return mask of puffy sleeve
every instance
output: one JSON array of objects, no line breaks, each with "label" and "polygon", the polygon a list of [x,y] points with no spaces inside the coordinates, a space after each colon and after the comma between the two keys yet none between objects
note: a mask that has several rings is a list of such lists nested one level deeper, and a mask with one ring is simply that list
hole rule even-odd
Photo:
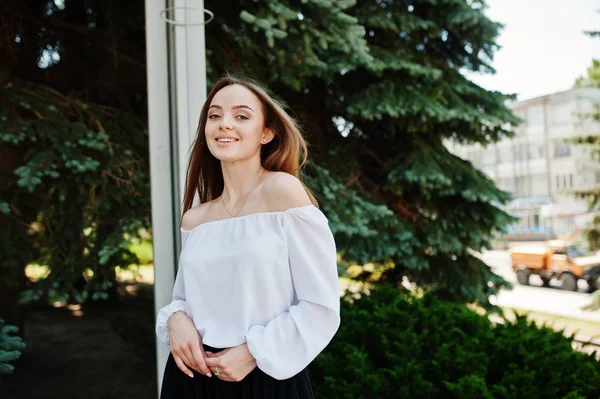
[{"label": "puffy sleeve", "polygon": [[332,339],[340,324],[340,300],[335,242],[326,217],[319,209],[313,206],[294,208],[284,212],[283,225],[287,242],[290,268],[296,299],[287,311],[270,320],[266,325],[254,325],[248,331],[246,337],[248,348],[262,371],[278,380],[290,378],[304,369],[326,346]]},{"label": "puffy sleeve", "polygon": [[[156,334],[159,342],[169,345],[170,344],[168,332],[168,320],[175,312],[180,311],[188,313],[185,297],[185,293],[183,275],[181,268],[181,263],[180,261],[174,285],[171,303],[160,309],[157,316],[156,329]],[[182,229],[182,250],[185,245],[189,232],[183,231]]]}]

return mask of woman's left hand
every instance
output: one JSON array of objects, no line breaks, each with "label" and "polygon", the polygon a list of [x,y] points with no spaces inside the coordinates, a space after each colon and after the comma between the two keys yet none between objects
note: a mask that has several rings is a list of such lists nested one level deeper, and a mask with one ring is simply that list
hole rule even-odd
[{"label": "woman's left hand", "polygon": [[241,345],[225,349],[217,353],[206,352],[205,360],[207,365],[211,370],[215,376],[224,381],[236,382],[242,380],[257,366],[256,361],[249,351],[246,343]]}]

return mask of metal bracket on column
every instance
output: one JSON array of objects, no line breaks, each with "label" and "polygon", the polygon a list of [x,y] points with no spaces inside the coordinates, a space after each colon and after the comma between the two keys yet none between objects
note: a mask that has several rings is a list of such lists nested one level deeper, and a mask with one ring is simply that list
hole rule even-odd
[{"label": "metal bracket on column", "polygon": [[[161,18],[166,22],[178,26],[194,26],[205,25],[211,22],[214,18],[214,14],[210,10],[197,8],[193,7],[170,7],[162,10],[160,13]],[[174,20],[167,17],[167,12],[171,13],[177,10],[186,10],[184,11],[193,10],[200,11],[205,13],[209,15],[209,19],[205,21],[199,22],[189,22],[185,21],[183,22]]]}]

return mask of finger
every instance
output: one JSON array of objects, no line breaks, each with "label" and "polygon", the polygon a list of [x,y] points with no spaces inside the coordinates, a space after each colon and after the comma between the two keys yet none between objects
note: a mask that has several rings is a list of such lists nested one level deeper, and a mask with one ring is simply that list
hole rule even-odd
[{"label": "finger", "polygon": [[230,380],[229,371],[225,365],[222,358],[219,357],[215,358],[207,358],[205,359],[207,367],[213,372],[213,375],[218,375],[214,372],[218,368],[219,373],[218,378],[223,379]]},{"label": "finger", "polygon": [[192,356],[194,357],[194,361],[197,367],[197,371],[209,377],[211,376],[211,372],[205,362],[205,359],[199,346],[195,345],[192,349]]},{"label": "finger", "polygon": [[208,357],[205,358],[205,363],[207,367],[209,367],[213,371],[216,364],[214,361],[214,359],[209,357]]},{"label": "finger", "polygon": [[[197,363],[195,358],[193,355],[193,348],[188,349],[180,351],[180,356],[183,362],[190,368],[197,371],[199,373],[205,374],[205,373],[201,368],[199,364]],[[203,359],[202,360],[202,364],[204,364]]]},{"label": "finger", "polygon": [[207,358],[208,357],[217,357],[222,356],[228,352],[230,348],[226,348],[228,349],[224,349],[216,353],[215,353],[208,351],[205,352]]},{"label": "finger", "polygon": [[182,360],[178,355],[175,355],[173,356],[178,367],[183,373],[187,375],[191,378],[193,378],[193,374],[186,366]]},{"label": "finger", "polygon": [[227,372],[220,367],[219,368],[219,375],[214,374],[217,378],[223,381],[226,381],[231,382],[235,381],[228,372]]},{"label": "finger", "polygon": [[220,357],[209,357],[205,358],[205,360],[206,365],[211,369],[214,369],[214,367],[220,367],[218,368],[222,369],[221,361]]},{"label": "finger", "polygon": [[185,356],[186,356],[190,366],[194,369],[200,373],[205,374],[210,371],[206,368],[204,361],[204,357],[201,351],[198,346],[194,344],[190,344],[185,352]]},{"label": "finger", "polygon": [[189,352],[190,351],[181,350],[179,353],[180,357],[185,364],[189,367],[195,369],[198,367],[195,363],[193,358]]}]

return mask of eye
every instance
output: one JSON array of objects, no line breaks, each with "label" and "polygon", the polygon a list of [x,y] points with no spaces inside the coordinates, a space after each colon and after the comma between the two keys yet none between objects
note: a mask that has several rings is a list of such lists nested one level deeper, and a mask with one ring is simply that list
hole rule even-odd
[{"label": "eye", "polygon": [[238,118],[239,118],[243,120],[247,120],[250,119],[246,116],[242,114],[239,115],[235,117]]},{"label": "eye", "polygon": [[212,114],[207,118],[211,119],[215,119],[220,117],[220,115],[216,114]]}]

